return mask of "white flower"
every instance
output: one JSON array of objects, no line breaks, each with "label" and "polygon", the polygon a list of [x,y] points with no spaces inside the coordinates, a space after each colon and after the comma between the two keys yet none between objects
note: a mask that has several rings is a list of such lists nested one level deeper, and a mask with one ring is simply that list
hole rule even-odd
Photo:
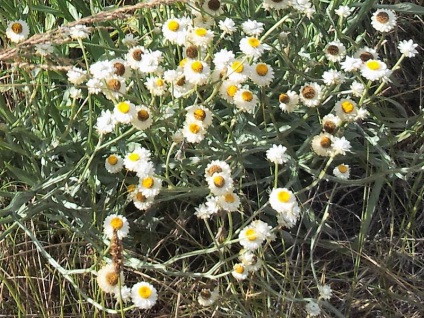
[{"label": "white flower", "polygon": [[387,72],[387,67],[385,63],[381,61],[371,59],[362,64],[361,68],[360,69],[361,75],[367,79],[373,81],[380,79],[387,75],[386,70]]},{"label": "white flower", "polygon": [[154,197],[147,197],[138,189],[140,188],[136,188],[135,190],[130,193],[130,198],[136,208],[142,211],[149,209],[153,204],[154,200]]},{"label": "white flower", "polygon": [[78,85],[85,81],[87,76],[87,71],[84,70],[80,68],[73,66],[67,73],[68,81],[73,84],[76,85]]},{"label": "white flower", "polygon": [[69,88],[69,97],[73,99],[78,99],[82,97],[82,93],[81,89],[75,88],[77,87],[71,86],[73,87]]},{"label": "white flower", "polygon": [[325,71],[322,76],[324,83],[329,86],[332,85],[337,85],[341,84],[345,81],[345,77],[343,73],[339,71],[331,69],[332,70]]},{"label": "white flower", "polygon": [[89,94],[97,94],[104,90],[105,85],[104,81],[97,78],[92,78],[88,80],[86,84],[88,89]]},{"label": "white flower", "polygon": [[244,33],[251,36],[259,36],[264,30],[264,23],[259,22],[255,20],[251,20],[249,19],[241,24]]},{"label": "white flower", "polygon": [[240,231],[239,236],[239,242],[243,247],[244,249],[249,250],[254,250],[258,249],[266,238],[264,234],[264,233],[259,232],[257,228],[253,225],[252,224],[248,226],[247,226]]},{"label": "white flower", "polygon": [[136,147],[133,151],[127,154],[126,155],[124,159],[124,165],[127,170],[137,172],[141,170],[139,167],[144,165],[143,164],[150,161],[150,155],[151,157],[150,151],[143,147]]},{"label": "white flower", "polygon": [[124,276],[122,272],[119,273],[116,268],[115,264],[107,264],[97,271],[97,280],[99,287],[103,292],[108,293],[114,293],[119,292],[119,287],[123,285],[124,281]]},{"label": "white flower", "polygon": [[157,299],[157,291],[154,286],[146,282],[140,282],[132,286],[131,293],[131,297],[135,307],[143,309],[149,309],[153,307],[156,303]]},{"label": "white flower", "polygon": [[110,173],[117,173],[121,171],[123,167],[123,159],[119,155],[113,154],[107,157],[105,161],[105,166],[106,170]]},{"label": "white flower", "polygon": [[312,82],[314,83],[307,83],[303,86],[301,88],[299,97],[302,102],[305,106],[311,107],[315,107],[319,105],[321,101],[322,93],[322,91],[321,86],[316,83]]},{"label": "white flower", "polygon": [[126,286],[122,286],[119,290],[119,287],[115,292],[114,296],[118,301],[123,300],[121,301],[125,303],[128,302],[131,298],[131,290],[130,288]]},{"label": "white flower", "polygon": [[202,27],[194,27],[188,34],[188,39],[193,45],[206,48],[212,41],[214,36],[213,32]]},{"label": "white flower", "polygon": [[136,111],[135,106],[134,104],[128,101],[124,101],[116,104],[114,108],[114,117],[117,122],[126,124],[131,122],[136,115]]},{"label": "white flower", "polygon": [[260,269],[262,262],[252,251],[246,250],[241,250],[240,252],[239,259],[244,266],[247,267],[248,272],[254,272]]},{"label": "white flower", "polygon": [[254,109],[258,102],[258,97],[254,94],[248,89],[243,89],[244,88],[237,90],[237,91],[234,96],[234,103],[238,109],[244,112],[246,112],[253,113]]},{"label": "white flower", "polygon": [[205,128],[201,125],[198,121],[186,120],[184,124],[182,132],[184,137],[188,142],[193,143],[198,143],[202,141],[206,132]]},{"label": "white flower", "polygon": [[99,135],[103,135],[112,132],[117,122],[116,121],[114,117],[112,112],[109,110],[102,110],[100,115],[97,119],[96,125],[95,126],[96,130]]},{"label": "white flower", "polygon": [[344,5],[346,6],[341,5],[338,9],[335,9],[335,12],[338,16],[346,18],[347,17],[353,12],[354,8],[349,8],[349,6]]},{"label": "white flower", "polygon": [[314,136],[311,143],[312,148],[315,153],[320,156],[330,156],[332,153],[333,149],[332,147],[333,139],[332,135],[331,135],[327,133],[321,133],[321,134]]},{"label": "white flower", "polygon": [[232,61],[228,68],[227,72],[228,76],[228,80],[239,84],[245,82],[248,78],[251,73],[251,69],[249,65],[246,63],[240,62],[242,61],[234,60],[236,61]]},{"label": "white flower", "polygon": [[186,108],[187,113],[186,116],[186,120],[189,121],[198,121],[205,129],[211,125],[212,121],[212,115],[211,111],[207,108],[201,105],[193,105]]},{"label": "white flower", "polygon": [[379,56],[375,49],[374,49],[366,46],[361,48],[359,50],[355,52],[354,57],[354,58],[358,58],[363,62],[365,62],[372,59],[376,60],[380,57]]},{"label": "white flower", "polygon": [[139,37],[136,37],[132,34],[126,34],[124,38],[123,40],[122,38],[122,44],[126,46],[127,47],[131,47],[136,46],[138,41],[140,40]]},{"label": "white flower", "polygon": [[216,287],[212,290],[208,289],[202,289],[197,299],[198,299],[199,304],[203,306],[209,306],[213,304],[218,298],[219,296],[219,292],[218,287]]},{"label": "white flower", "polygon": [[342,124],[342,120],[339,117],[332,114],[328,114],[324,116],[322,120],[322,126],[324,131],[330,134],[333,134],[336,130]]},{"label": "white flower", "polygon": [[166,39],[172,43],[179,45],[183,45],[184,44],[186,40],[186,36],[188,31],[188,27],[190,23],[190,19],[184,17],[180,19],[174,18],[169,19],[163,24],[162,29],[163,34],[165,38]]},{"label": "white flower", "polygon": [[212,193],[217,196],[224,195],[229,192],[232,192],[233,188],[233,180],[230,175],[223,172],[215,172],[212,177],[208,178],[207,179],[208,185],[211,192]]},{"label": "white flower", "polygon": [[365,90],[365,85],[357,81],[353,81],[350,86],[350,87],[352,91],[352,95],[358,97],[362,97],[363,94]]},{"label": "white flower", "polygon": [[195,85],[202,85],[206,83],[210,74],[210,68],[208,64],[202,61],[198,60],[190,60],[185,63],[184,68],[184,74],[187,81]]},{"label": "white flower", "polygon": [[231,169],[229,165],[224,161],[218,160],[213,160],[206,166],[205,171],[205,178],[208,179],[214,176],[215,173],[223,173],[227,175],[231,175]]},{"label": "white flower", "polygon": [[350,175],[350,169],[349,165],[341,164],[339,165],[333,169],[333,174],[338,178],[346,180],[349,179]]},{"label": "white flower", "polygon": [[249,272],[247,268],[247,267],[240,263],[233,265],[233,270],[231,273],[235,279],[239,280],[243,280],[247,278]]},{"label": "white flower", "polygon": [[161,77],[157,76],[151,76],[153,77],[148,77],[145,83],[146,88],[148,89],[152,96],[161,96],[165,94],[166,92],[166,86],[164,81]]},{"label": "white flower", "polygon": [[288,161],[289,157],[286,153],[287,148],[281,145],[276,146],[278,145],[273,144],[272,148],[268,149],[266,152],[267,159],[275,164],[282,164]]},{"label": "white flower", "polygon": [[88,37],[90,33],[90,28],[84,25],[76,25],[74,26],[69,28],[69,35],[70,35],[72,39],[84,39]]},{"label": "white flower", "polygon": [[398,42],[398,48],[402,54],[406,55],[405,56],[410,58],[415,56],[418,52],[415,48],[419,45],[412,42],[414,41],[410,40],[407,41],[405,40]]},{"label": "white flower", "polygon": [[271,232],[272,230],[272,226],[269,225],[265,222],[261,220],[253,220],[250,225],[256,229],[257,233],[259,233],[260,236],[263,237],[268,240],[273,240],[275,239],[275,235]]},{"label": "white flower", "polygon": [[254,37],[245,37],[243,38],[242,38],[239,45],[240,49],[246,56],[251,57],[254,59],[261,57],[265,50],[269,49],[268,45],[262,44],[260,40]]},{"label": "white flower", "polygon": [[285,112],[289,112],[287,113],[293,112],[295,108],[299,103],[299,95],[295,92],[290,90],[285,93],[280,94],[278,98],[279,102],[279,106],[282,111]]},{"label": "white flower", "polygon": [[194,215],[195,215],[200,219],[206,219],[210,218],[213,213],[214,213],[210,208],[209,206],[204,203],[203,203],[199,205],[199,206],[195,208],[195,212]]},{"label": "white flower", "polygon": [[282,0],[278,1],[272,0],[264,0],[262,4],[265,10],[271,11],[272,10],[282,10],[288,8],[290,4],[290,1],[288,0]]},{"label": "white flower", "polygon": [[369,112],[364,108],[359,108],[355,120],[362,120],[369,116]]},{"label": "white flower", "polygon": [[355,119],[357,115],[357,106],[356,102],[348,98],[346,98],[338,101],[335,106],[335,110],[337,115],[341,120],[350,122],[355,120]]},{"label": "white flower", "polygon": [[339,41],[337,40],[331,42],[327,44],[324,50],[326,58],[330,61],[334,62],[338,62],[342,60],[346,54],[346,50],[345,46]]},{"label": "white flower", "polygon": [[89,70],[93,77],[101,80],[114,74],[114,68],[112,62],[111,64],[109,60],[106,60],[102,61],[98,61],[89,66]]},{"label": "white flower", "polygon": [[133,118],[131,122],[133,126],[140,130],[144,130],[149,128],[152,124],[153,121],[150,109],[146,106],[142,105],[140,106],[136,106],[136,114]]},{"label": "white flower", "polygon": [[332,290],[330,286],[326,284],[322,285],[319,285],[317,286],[320,294],[320,298],[324,299],[325,300],[329,300],[331,298],[332,294]]},{"label": "white flower", "polygon": [[314,301],[309,301],[309,302],[305,307],[305,308],[307,312],[310,317],[318,316],[321,312],[321,310],[318,304]]},{"label": "white flower", "polygon": [[233,51],[229,51],[224,48],[214,54],[213,63],[215,67],[216,70],[226,70],[227,68],[234,59],[235,55],[234,55]]},{"label": "white flower", "polygon": [[126,83],[124,78],[116,75],[112,75],[105,78],[105,85],[102,90],[106,98],[110,100],[115,100],[119,99],[122,95],[126,93],[127,89]]},{"label": "white flower", "polygon": [[286,188],[275,188],[271,191],[270,195],[269,202],[272,208],[276,211],[280,213],[284,213],[286,210],[290,210],[294,207],[292,207],[292,203],[296,203],[297,202],[295,197],[292,191],[291,191]]},{"label": "white flower", "polygon": [[224,210],[230,212],[237,211],[240,205],[240,200],[239,196],[235,193],[231,192],[228,192],[218,197],[218,201],[217,204]]},{"label": "white flower", "polygon": [[24,41],[28,37],[29,33],[29,29],[28,25],[25,21],[21,20],[18,20],[14,21],[10,21],[8,25],[6,31],[6,35],[12,42],[17,43]]},{"label": "white flower", "polygon": [[283,211],[277,214],[277,220],[280,226],[282,226],[288,228],[292,228],[297,222],[300,216],[300,209],[296,201],[291,203],[287,204]]},{"label": "white flower", "polygon": [[261,87],[270,85],[274,78],[274,72],[271,66],[265,63],[256,63],[251,69],[250,78],[255,84]]},{"label": "white flower", "polygon": [[213,16],[217,15],[221,15],[223,12],[223,4],[218,0],[207,0],[203,3],[202,8],[206,13],[207,13]]},{"label": "white flower", "polygon": [[350,72],[358,70],[360,68],[362,64],[362,60],[360,58],[356,58],[348,56],[344,59],[346,60],[340,63],[342,69],[346,72]]},{"label": "white flower", "polygon": [[221,97],[229,103],[234,103],[234,97],[236,93],[239,89],[239,85],[235,82],[234,82],[227,80],[225,81],[223,81],[219,89],[219,93]]},{"label": "white flower", "polygon": [[135,46],[130,49],[126,55],[126,61],[131,68],[139,71],[143,58],[144,55],[149,52],[142,46]]},{"label": "white flower", "polygon": [[161,52],[157,50],[155,51],[149,52],[151,51],[146,51],[143,55],[139,64],[138,65],[138,69],[140,73],[152,73],[159,72],[160,68],[160,62],[161,62],[163,58],[162,56],[162,52]]},{"label": "white flower", "polygon": [[124,216],[115,214],[106,217],[103,224],[104,230],[104,234],[107,238],[111,240],[113,236],[113,233],[116,232],[118,238],[121,239],[127,236],[129,232],[129,224],[127,220]]},{"label": "white flower", "polygon": [[40,43],[35,45],[36,51],[36,53],[40,55],[41,56],[46,56],[52,53],[53,53],[53,47],[51,43]]},{"label": "white flower", "polygon": [[224,32],[224,34],[233,34],[237,29],[235,26],[235,22],[231,19],[226,17],[224,21],[219,21],[219,26],[220,30]]},{"label": "white flower", "polygon": [[383,32],[388,32],[392,30],[396,25],[396,17],[393,11],[385,9],[379,9],[373,13],[373,15],[371,19],[371,23],[374,28],[378,31]]},{"label": "white flower", "polygon": [[141,191],[144,196],[148,198],[150,197],[154,197],[158,195],[162,187],[162,180],[152,175],[146,175],[148,176],[140,177],[138,190]]},{"label": "white flower", "polygon": [[347,151],[348,152],[351,152],[351,145],[349,141],[344,137],[335,137],[334,136],[332,145],[333,151],[333,155],[339,155],[337,154],[345,155]]}]

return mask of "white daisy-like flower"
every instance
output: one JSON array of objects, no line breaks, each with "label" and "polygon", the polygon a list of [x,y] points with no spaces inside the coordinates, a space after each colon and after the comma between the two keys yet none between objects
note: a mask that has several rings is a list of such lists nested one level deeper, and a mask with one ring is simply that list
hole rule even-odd
[{"label": "white daisy-like flower", "polygon": [[322,78],[325,84],[329,86],[332,85],[338,85],[344,83],[345,79],[345,77],[343,73],[339,71],[331,69],[332,70],[324,71]]},{"label": "white daisy-like flower", "polygon": [[136,188],[135,190],[130,193],[130,198],[137,209],[143,211],[148,209],[152,206],[154,201],[154,197],[147,197],[138,189],[140,188]]},{"label": "white daisy-like flower", "polygon": [[142,105],[138,106],[136,106],[136,114],[133,118],[131,122],[133,126],[140,130],[144,130],[149,128],[152,124],[153,121],[150,109],[146,106]]},{"label": "white daisy-like flower", "polygon": [[68,81],[73,84],[76,85],[78,85],[82,83],[86,80],[87,76],[87,71],[84,70],[75,66],[70,69],[69,69],[67,73]]},{"label": "white daisy-like flower", "polygon": [[131,297],[135,307],[143,309],[149,309],[153,307],[156,303],[157,299],[157,291],[154,286],[146,282],[140,282],[136,284],[131,288]]},{"label": "white daisy-like flower", "polygon": [[126,124],[131,122],[136,115],[136,109],[134,104],[129,101],[124,101],[116,104],[114,108],[114,117],[117,122]]},{"label": "white daisy-like flower", "polygon": [[131,34],[126,34],[122,40],[122,44],[129,48],[136,46],[140,38],[130,33]]},{"label": "white daisy-like flower", "polygon": [[138,71],[143,74],[148,73],[160,73],[160,64],[163,59],[162,52],[157,50],[156,51],[149,52],[151,51],[146,51],[141,60],[138,66]]},{"label": "white daisy-like flower", "polygon": [[379,58],[378,54],[375,49],[365,46],[365,47],[360,48],[359,50],[355,52],[354,57],[359,59],[363,62],[374,59],[374,60],[378,60]]},{"label": "white daisy-like flower", "polygon": [[72,39],[76,39],[76,40],[80,39],[84,39],[89,37],[90,33],[90,28],[84,25],[76,25],[69,28],[69,35],[70,35]]},{"label": "white daisy-like flower", "polygon": [[97,275],[97,280],[99,287],[103,292],[108,293],[114,293],[118,292],[120,287],[124,284],[124,276],[122,271],[119,273],[116,268],[115,264],[110,263],[104,266],[98,270]]},{"label": "white daisy-like flower", "polygon": [[126,286],[122,286],[120,289],[118,288],[115,293],[114,296],[118,301],[121,301],[125,303],[131,300],[131,290],[130,288]]},{"label": "white daisy-like flower", "polygon": [[239,84],[238,83],[227,80],[223,81],[219,89],[219,93],[221,97],[229,103],[234,103],[234,97],[237,92],[240,88]]},{"label": "white daisy-like flower", "polygon": [[271,148],[266,151],[266,153],[267,159],[275,164],[282,164],[288,161],[289,157],[286,153],[287,149],[287,148],[281,145],[279,145],[273,144]]},{"label": "white daisy-like flower", "polygon": [[350,175],[350,169],[349,165],[341,164],[340,164],[333,169],[333,174],[338,178],[346,180],[349,179]]},{"label": "white daisy-like flower", "polygon": [[416,49],[418,45],[411,40],[405,41],[407,40],[403,40],[398,43],[398,47],[399,51],[407,57],[409,58],[413,57],[418,54],[418,51]]},{"label": "white daisy-like flower", "polygon": [[364,108],[359,108],[355,120],[363,120],[369,116],[369,112]]},{"label": "white daisy-like flower", "polygon": [[89,94],[98,94],[105,89],[105,84],[103,80],[96,78],[92,78],[88,80],[86,84],[88,89]]},{"label": "white daisy-like flower", "polygon": [[186,120],[184,124],[182,132],[184,137],[188,142],[193,143],[197,143],[201,142],[204,138],[206,131],[206,130],[197,120],[195,121]]},{"label": "white daisy-like flower", "polygon": [[357,115],[357,110],[358,110],[356,102],[348,98],[346,98],[338,101],[335,105],[335,111],[337,115],[341,120],[349,122],[354,121]]},{"label": "white daisy-like flower", "polygon": [[210,68],[208,64],[202,61],[198,60],[190,60],[185,63],[184,68],[184,74],[187,81],[195,85],[202,85],[206,83],[210,74]]},{"label": "white daisy-like flower", "polygon": [[318,285],[317,287],[319,291],[320,295],[320,299],[321,298],[325,300],[330,300],[330,299],[332,295],[332,290],[330,286],[326,284],[322,285]]},{"label": "white daisy-like flower", "polygon": [[213,63],[215,67],[215,70],[226,70],[230,64],[234,61],[235,56],[233,52],[234,51],[229,51],[224,48],[214,54]]},{"label": "white daisy-like flower", "polygon": [[345,56],[346,54],[346,50],[345,46],[339,41],[337,40],[331,42],[327,44],[324,50],[326,58],[330,61],[334,62],[338,62],[342,60]]},{"label": "white daisy-like flower", "polygon": [[223,173],[227,175],[231,175],[231,169],[229,165],[225,161],[219,160],[213,160],[206,166],[205,170],[205,174],[204,174],[206,179],[211,178],[216,173]]},{"label": "white daisy-like flower", "polygon": [[203,3],[202,8],[206,13],[207,13],[213,16],[215,16],[223,14],[223,4],[221,1],[217,0],[207,0]]},{"label": "white daisy-like flower", "polygon": [[151,76],[153,77],[148,77],[145,83],[146,88],[148,89],[152,96],[161,96],[165,94],[167,89],[166,86],[165,81],[159,76]]},{"label": "white daisy-like flower", "polygon": [[104,79],[105,83],[105,85],[103,88],[103,92],[106,98],[110,100],[116,100],[120,98],[121,96],[127,92],[127,87],[124,78],[116,75],[112,75]]},{"label": "white daisy-like flower", "polygon": [[194,215],[195,215],[200,219],[206,219],[210,218],[213,214],[214,213],[210,208],[209,206],[204,203],[201,203],[197,208],[196,206],[195,211]]},{"label": "white daisy-like flower", "polygon": [[299,220],[300,214],[300,209],[297,203],[298,202],[293,202],[286,205],[285,210],[277,214],[277,221],[280,226],[287,228],[291,228],[296,225],[298,218]]},{"label": "white daisy-like flower", "polygon": [[218,205],[224,210],[228,212],[230,212],[237,211],[240,205],[240,198],[236,193],[232,192],[228,192],[218,197]]},{"label": "white daisy-like flower", "polygon": [[295,107],[299,104],[299,95],[295,92],[290,90],[285,93],[281,93],[278,98],[279,104],[280,109],[284,112],[290,113],[294,111]]},{"label": "white daisy-like flower", "polygon": [[206,47],[212,42],[214,35],[212,31],[204,28],[202,27],[194,27],[188,34],[188,41],[190,42],[194,45],[201,47]]},{"label": "white daisy-like flower", "polygon": [[154,197],[158,195],[162,187],[162,180],[152,175],[149,175],[139,179],[139,188],[138,186],[139,191],[141,191],[144,196],[148,198],[150,197]]},{"label": "white daisy-like flower", "polygon": [[105,167],[108,172],[113,174],[117,173],[121,171],[123,167],[123,160],[121,156],[114,154],[112,154],[108,156],[105,161]]},{"label": "white daisy-like flower", "polygon": [[112,112],[109,110],[102,110],[100,115],[97,119],[95,127],[96,130],[99,135],[103,135],[112,132],[117,122],[116,121],[114,117]]},{"label": "white daisy-like flower", "polygon": [[247,267],[240,263],[238,263],[233,266],[233,270],[231,273],[235,279],[239,280],[243,280],[247,278],[249,272],[247,268]]},{"label": "white daisy-like flower", "polygon": [[133,46],[135,47],[131,47],[125,57],[128,64],[131,68],[135,70],[139,70],[143,59],[143,57],[148,51],[142,46]]},{"label": "white daisy-like flower", "polygon": [[309,301],[307,305],[306,303],[305,309],[310,317],[314,317],[320,315],[321,311],[321,310],[318,304],[314,301]]},{"label": "white daisy-like flower", "polygon": [[250,78],[255,84],[261,87],[268,86],[270,85],[274,78],[274,72],[272,68],[269,64],[263,63],[257,63],[251,67]]},{"label": "white daisy-like flower", "polygon": [[265,51],[266,50],[270,47],[265,44],[261,43],[261,41],[255,37],[245,37],[241,39],[239,47],[240,47],[241,52],[243,52],[246,56],[251,57],[254,59],[256,59],[262,56]]},{"label": "white daisy-like flower", "polygon": [[255,227],[256,231],[267,240],[273,240],[275,239],[275,235],[272,232],[272,226],[269,225],[265,222],[261,220],[253,220],[250,225],[254,227]]},{"label": "white daisy-like flower", "polygon": [[290,1],[288,0],[264,0],[262,4],[264,9],[269,11],[274,10],[283,10],[289,7],[290,5]]},{"label": "white daisy-like flower", "polygon": [[352,95],[356,97],[362,97],[363,94],[365,90],[365,85],[357,81],[353,81],[350,86],[351,92],[352,90]]},{"label": "white daisy-like flower", "polygon": [[275,188],[270,192],[269,202],[272,208],[276,211],[280,213],[284,213],[287,209],[292,209],[292,203],[296,203],[297,201],[292,191],[291,191],[286,188]]},{"label": "white daisy-like flower", "polygon": [[27,39],[29,34],[29,29],[28,25],[25,21],[21,20],[10,21],[6,29],[6,35],[12,42],[17,43],[21,42]]},{"label": "white daisy-like flower", "polygon": [[251,73],[251,67],[246,63],[240,62],[242,61],[234,60],[236,61],[232,61],[228,68],[227,72],[228,76],[228,80],[233,82],[236,83],[242,83],[248,80],[249,76]]},{"label": "white daisy-like flower", "polygon": [[139,169],[140,171],[139,166],[146,162],[149,162],[151,154],[150,151],[143,147],[137,147],[131,152],[127,153],[124,159],[124,165],[127,170],[137,172]]},{"label": "white daisy-like flower", "polygon": [[214,24],[215,20],[211,16],[202,14],[198,12],[196,12],[195,14],[194,12],[194,17],[192,20],[193,27],[197,27],[201,28],[210,29]]},{"label": "white daisy-like flower", "polygon": [[109,61],[112,66],[114,74],[121,77],[125,79],[129,79],[131,76],[131,69],[130,67],[124,59],[120,58],[116,58]]},{"label": "white daisy-like flower", "polygon": [[165,38],[172,43],[179,45],[183,45],[185,43],[188,30],[188,26],[190,25],[190,19],[185,17],[179,19],[175,18],[168,19],[162,26],[162,31]]},{"label": "white daisy-like flower", "polygon": [[155,168],[152,162],[144,160],[145,161],[141,161],[137,166],[135,171],[138,178],[142,179],[143,178],[147,176],[153,175],[155,172]]},{"label": "white daisy-like flower", "polygon": [[54,48],[51,43],[41,43],[35,45],[36,53],[41,56],[46,56],[52,53]]},{"label": "white daisy-like flower", "polygon": [[326,114],[322,119],[322,127],[324,131],[330,134],[334,134],[338,127],[340,127],[342,123],[342,119],[341,121],[340,117],[336,116],[333,114]]},{"label": "white daisy-like flower", "polygon": [[387,67],[385,63],[381,61],[372,59],[367,61],[363,63],[360,69],[361,75],[367,79],[371,81],[376,81],[374,80],[382,79],[387,73]]},{"label": "white daisy-like flower", "polygon": [[98,61],[90,65],[89,70],[90,73],[94,78],[101,79],[112,76],[114,74],[114,70],[113,65],[109,60],[106,60],[102,61]]},{"label": "white daisy-like flower", "polygon": [[82,90],[77,88],[73,86],[71,87],[70,87],[68,91],[69,93],[69,97],[73,99],[78,99],[82,98]]},{"label": "white daisy-like flower", "polygon": [[129,232],[129,224],[125,216],[114,214],[106,217],[103,224],[104,231],[104,235],[109,239],[111,240],[113,236],[113,233],[116,232],[118,238],[121,239],[127,236]]},{"label": "white daisy-like flower", "polygon": [[259,100],[257,96],[251,91],[250,90],[245,88],[238,89],[234,96],[234,103],[239,110],[244,112],[253,113],[256,105],[258,104]]},{"label": "white daisy-like flower", "polygon": [[209,306],[213,304],[219,297],[219,292],[218,287],[216,287],[212,290],[206,288],[201,290],[201,291],[199,294],[197,299],[200,305],[205,306]]},{"label": "white daisy-like flower", "polygon": [[353,12],[354,8],[350,8],[350,7],[346,5],[342,5],[335,9],[335,14],[336,14],[340,17],[346,18],[347,17]]},{"label": "white daisy-like flower", "polygon": [[362,61],[360,58],[350,57],[351,56],[346,56],[346,60],[340,63],[342,69],[346,72],[352,72],[358,70],[361,66],[363,62]]},{"label": "white daisy-like flower", "polygon": [[253,221],[250,225],[243,228],[239,234],[239,241],[243,248],[247,250],[255,250],[259,248],[267,237],[271,232],[266,223],[264,221],[265,227],[260,223],[256,223]]},{"label": "white daisy-like flower", "polygon": [[246,267],[249,272],[254,272],[258,271],[261,267],[263,263],[261,259],[251,251],[244,251],[239,257],[239,259],[244,266]]},{"label": "white daisy-like flower", "polygon": [[311,143],[312,148],[315,153],[320,156],[331,156],[333,149],[332,145],[333,143],[333,136],[327,133],[321,133],[321,134],[314,136]]},{"label": "white daisy-like flower", "polygon": [[264,30],[264,23],[253,20],[248,19],[247,21],[243,22],[241,26],[244,33],[245,33],[250,36],[259,36]]},{"label": "white daisy-like flower", "polygon": [[300,89],[300,93],[299,97],[301,101],[305,106],[310,107],[315,107],[319,105],[321,101],[322,95],[322,89],[320,85],[314,82],[312,83],[307,83],[303,86]]},{"label": "white daisy-like flower", "polygon": [[220,30],[224,32],[224,34],[228,34],[230,35],[234,33],[237,29],[233,20],[229,18],[225,18],[225,20],[221,21],[218,23]]},{"label": "white daisy-like flower", "polygon": [[232,192],[233,188],[233,180],[230,175],[223,172],[217,173],[219,172],[215,173],[214,173],[212,177],[208,178],[207,177],[208,186],[211,192],[212,193],[217,196],[224,195],[229,192]]},{"label": "white daisy-like flower", "polygon": [[333,152],[333,156],[340,154],[345,156],[346,152],[351,152],[351,145],[349,141],[343,136],[344,137],[335,137],[334,136],[332,144]]},{"label": "white daisy-like flower", "polygon": [[384,32],[388,32],[392,30],[396,25],[396,16],[392,10],[383,9],[379,9],[373,13],[371,20],[371,24],[377,31]]},{"label": "white daisy-like flower", "polygon": [[186,120],[189,121],[198,121],[205,129],[209,127],[211,125],[212,121],[212,112],[207,108],[201,105],[193,105],[186,108],[187,113],[186,116]]}]

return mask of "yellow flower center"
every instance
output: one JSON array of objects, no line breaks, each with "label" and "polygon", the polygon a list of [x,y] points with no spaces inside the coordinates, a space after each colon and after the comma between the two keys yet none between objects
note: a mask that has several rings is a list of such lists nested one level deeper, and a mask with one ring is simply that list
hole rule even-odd
[{"label": "yellow flower center", "polygon": [[151,291],[149,287],[147,286],[140,286],[138,289],[138,294],[141,298],[146,299],[148,299],[150,297],[151,293]]},{"label": "yellow flower center", "polygon": [[218,175],[218,176],[213,177],[213,183],[216,187],[220,188],[224,187],[225,183],[225,180],[223,176]]},{"label": "yellow flower center", "polygon": [[168,29],[171,31],[176,32],[179,28],[179,24],[178,22],[174,20],[170,20],[167,25]]},{"label": "yellow flower center", "polygon": [[18,34],[22,33],[23,29],[23,28],[22,24],[21,24],[17,22],[16,22],[11,25],[11,27],[12,31],[16,34]]},{"label": "yellow flower center", "polygon": [[135,184],[131,184],[129,185],[128,185],[126,189],[128,191],[126,192],[131,192],[135,190],[136,187]]},{"label": "yellow flower center", "polygon": [[132,53],[132,58],[136,61],[141,61],[143,52],[141,49],[135,49]]},{"label": "yellow flower center", "polygon": [[128,158],[129,160],[135,162],[133,161],[137,161],[141,158],[140,157],[137,153],[130,153],[128,156]]},{"label": "yellow flower center", "polygon": [[137,112],[137,117],[139,121],[144,121],[148,120],[150,116],[149,115],[148,111],[147,111],[143,109],[142,109]]},{"label": "yellow flower center", "polygon": [[354,110],[354,106],[351,102],[347,101],[343,101],[341,104],[341,107],[344,113],[348,114],[352,112]]},{"label": "yellow flower center", "polygon": [[235,198],[233,194],[232,193],[228,193],[224,195],[224,201],[227,203],[233,203],[235,200]]},{"label": "yellow flower center", "polygon": [[141,185],[145,188],[149,189],[153,187],[154,183],[154,179],[152,177],[148,176],[148,177],[143,178],[141,182]]},{"label": "yellow flower center", "polygon": [[236,273],[241,274],[244,272],[244,269],[243,265],[239,264],[235,264],[233,268]]},{"label": "yellow flower center", "polygon": [[194,123],[190,123],[192,124],[189,124],[188,129],[191,133],[195,134],[199,133],[199,132],[201,128],[200,126]]},{"label": "yellow flower center", "polygon": [[252,241],[256,240],[257,236],[255,230],[251,228],[248,228],[245,232],[245,234],[246,238],[250,241]]},{"label": "yellow flower center", "polygon": [[205,28],[196,28],[194,32],[196,35],[202,37],[206,35],[207,31]]},{"label": "yellow flower center", "polygon": [[265,76],[268,72],[268,68],[266,64],[262,63],[261,63],[256,66],[256,73],[261,76]]},{"label": "yellow flower center", "polygon": [[389,20],[389,15],[385,12],[379,12],[376,17],[376,20],[380,23],[384,24],[388,22]]},{"label": "yellow flower center", "polygon": [[378,61],[374,60],[370,60],[366,62],[366,65],[368,69],[375,71],[379,69],[380,67],[380,63]]},{"label": "yellow flower center", "polygon": [[237,73],[242,73],[244,69],[244,67],[242,63],[238,61],[234,61],[233,63],[232,61],[231,68],[232,70]]},{"label": "yellow flower center", "polygon": [[284,191],[280,191],[277,193],[277,197],[278,201],[285,203],[289,202],[290,198],[290,194],[289,192],[282,190]]},{"label": "yellow flower center", "polygon": [[196,120],[203,121],[206,117],[206,112],[204,110],[200,109],[196,109],[195,111],[194,109],[193,115]]},{"label": "yellow flower center", "polygon": [[121,84],[119,80],[115,79],[109,79],[106,83],[107,88],[114,91],[119,91],[120,87],[121,89]]},{"label": "yellow flower center", "polygon": [[336,56],[339,54],[339,50],[338,46],[334,45],[329,45],[326,50],[328,54]]},{"label": "yellow flower center", "polygon": [[201,62],[199,61],[195,61],[191,63],[191,69],[196,73],[201,73],[203,70],[203,66]]},{"label": "yellow flower center", "polygon": [[321,147],[325,148],[329,148],[331,145],[331,139],[329,137],[323,136],[322,138],[321,136],[320,143]]},{"label": "yellow flower center", "polygon": [[247,41],[249,45],[250,46],[254,48],[256,48],[260,45],[260,41],[258,39],[251,37],[247,39]]},{"label": "yellow flower center", "polygon": [[243,101],[248,102],[252,101],[253,97],[253,94],[249,91],[244,91],[241,93],[241,97]]},{"label": "yellow flower center", "polygon": [[118,217],[115,217],[110,220],[110,225],[114,230],[118,230],[122,228],[123,227],[123,223],[122,219]]},{"label": "yellow flower center", "polygon": [[130,107],[129,103],[125,102],[121,102],[116,105],[118,106],[116,106],[119,111],[120,112],[125,114],[129,112],[130,108]]},{"label": "yellow flower center", "polygon": [[286,104],[290,102],[290,98],[287,94],[283,93],[281,94],[280,94],[278,98],[280,103],[282,103]]},{"label": "yellow flower center", "polygon": [[233,85],[229,85],[226,90],[228,96],[233,97],[234,97],[234,96],[238,89],[237,86]]},{"label": "yellow flower center", "polygon": [[119,279],[119,275],[117,273],[113,272],[110,272],[105,275],[106,280],[109,285],[114,286],[118,284]]},{"label": "yellow flower center", "polygon": [[156,86],[161,87],[164,85],[164,81],[162,79],[158,78],[154,80],[154,82]]},{"label": "yellow flower center", "polygon": [[346,166],[342,164],[337,167],[337,168],[340,173],[346,173],[348,169],[347,166]]},{"label": "yellow flower center", "polygon": [[137,201],[141,202],[145,202],[147,198],[140,192],[137,192],[136,196],[135,197]]},{"label": "yellow flower center", "polygon": [[123,64],[119,62],[115,62],[113,65],[114,69],[114,73],[119,76],[125,75],[124,74],[125,72],[125,68],[124,64]]},{"label": "yellow flower center", "polygon": [[310,86],[306,86],[302,89],[301,93],[304,98],[309,99],[313,99],[315,97],[316,93],[314,88]]},{"label": "yellow flower center", "polygon": [[116,156],[112,155],[111,155],[107,158],[107,162],[111,165],[116,165],[118,161],[118,158]]}]

